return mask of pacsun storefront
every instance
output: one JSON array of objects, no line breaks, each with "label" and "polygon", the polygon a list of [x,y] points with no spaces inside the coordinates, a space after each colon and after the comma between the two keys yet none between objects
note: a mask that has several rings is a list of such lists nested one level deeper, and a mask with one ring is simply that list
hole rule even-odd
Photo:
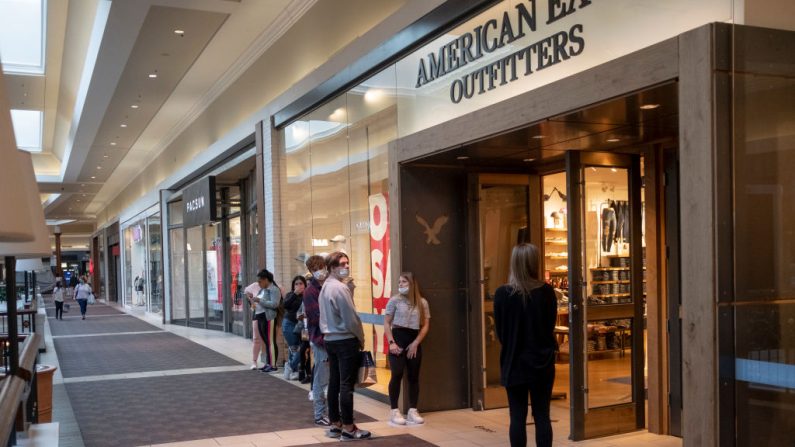
[{"label": "pacsun storefront", "polygon": [[[437,29],[421,46],[402,43],[400,35],[383,45],[396,59],[368,55],[371,69],[337,76],[274,116],[271,146],[265,150],[274,167],[274,237],[269,243],[281,278],[306,272],[301,262],[309,254],[344,249],[351,255],[356,305],[366,325],[367,346],[384,366],[383,307],[399,271],[414,271],[431,306],[433,329],[426,340],[420,410],[504,407],[506,398],[499,386],[499,346],[493,331],[493,291],[507,279],[507,261],[513,244],[526,240],[543,247],[545,279],[555,286],[559,298],[558,357],[554,406],[569,416],[570,436],[577,440],[641,429],[684,437],[686,445],[746,445],[753,434],[772,443],[792,439],[791,384],[776,377],[792,363],[770,353],[791,345],[782,326],[748,328],[763,319],[786,322],[792,305],[776,300],[791,293],[791,252],[777,250],[793,211],[784,198],[792,185],[770,156],[780,151],[792,121],[786,105],[793,92],[793,33],[727,24],[735,19],[732,1],[599,2],[585,1],[504,1],[482,10],[482,2],[465,2],[472,12],[464,18],[462,5],[443,5],[413,25],[414,29]],[[767,242],[750,244],[735,235],[741,232]],[[747,264],[749,255],[766,260],[762,266]]]}]

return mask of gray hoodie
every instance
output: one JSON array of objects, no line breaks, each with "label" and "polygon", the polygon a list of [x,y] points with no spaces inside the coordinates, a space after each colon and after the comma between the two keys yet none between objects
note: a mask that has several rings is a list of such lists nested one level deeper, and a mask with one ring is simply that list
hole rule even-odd
[{"label": "gray hoodie", "polygon": [[274,320],[277,315],[277,310],[281,302],[281,291],[275,284],[271,284],[268,288],[261,289],[257,296],[260,300],[256,305],[255,315],[265,312],[267,320]]},{"label": "gray hoodie", "polygon": [[319,325],[325,341],[338,341],[356,337],[364,347],[364,334],[361,320],[357,313],[353,302],[351,289],[332,275],[324,283],[319,296],[320,318]]}]

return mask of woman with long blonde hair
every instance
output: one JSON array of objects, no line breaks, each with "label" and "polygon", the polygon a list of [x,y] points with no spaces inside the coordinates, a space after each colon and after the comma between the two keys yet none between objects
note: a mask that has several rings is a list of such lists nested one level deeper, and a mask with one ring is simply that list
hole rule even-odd
[{"label": "woman with long blonde hair", "polygon": [[[398,284],[398,294],[391,297],[387,304],[385,313],[384,324],[385,334],[389,344],[389,363],[391,371],[391,378],[388,386],[391,407],[390,422],[397,425],[414,424],[421,424],[425,422],[417,410],[417,405],[419,393],[419,376],[422,354],[421,343],[429,331],[430,312],[427,300],[421,296],[417,282],[411,272],[400,273]],[[404,370],[408,372],[408,384],[409,408],[405,419],[398,408],[398,400]]]},{"label": "woman with long blonde hair", "polygon": [[509,403],[510,423],[509,434],[512,447],[527,446],[526,422],[528,409],[528,392],[532,402],[532,412],[535,424],[536,446],[551,446],[553,436],[550,415],[550,403],[555,374],[555,352],[558,347],[553,333],[557,316],[557,301],[553,288],[540,280],[539,271],[540,256],[538,248],[532,244],[524,243],[513,247],[508,284],[499,287],[495,293],[494,306],[496,330],[501,346],[500,360],[501,368],[501,383],[506,389]]}]

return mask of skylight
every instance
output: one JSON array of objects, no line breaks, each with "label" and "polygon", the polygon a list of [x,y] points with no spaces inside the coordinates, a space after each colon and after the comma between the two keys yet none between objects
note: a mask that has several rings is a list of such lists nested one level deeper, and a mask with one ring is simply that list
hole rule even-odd
[{"label": "skylight", "polygon": [[44,28],[44,16],[46,0],[0,0],[0,59],[3,65],[3,72],[18,73],[44,74]]},{"label": "skylight", "polygon": [[43,113],[40,111],[11,109],[11,116],[15,135],[18,148],[24,150],[31,152],[42,152],[42,133]]}]

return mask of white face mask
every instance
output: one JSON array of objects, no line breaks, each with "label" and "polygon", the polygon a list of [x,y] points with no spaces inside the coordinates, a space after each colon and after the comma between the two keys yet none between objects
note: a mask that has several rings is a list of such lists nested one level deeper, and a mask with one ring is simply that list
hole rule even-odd
[{"label": "white face mask", "polygon": [[314,272],[313,271],[313,276],[316,280],[320,281],[324,280],[327,276],[327,271],[325,270],[319,270]]},{"label": "white face mask", "polygon": [[402,295],[406,295],[409,291],[409,288],[407,287],[400,287],[402,288],[398,288],[398,292]]},{"label": "white face mask", "polygon": [[337,275],[341,278],[347,278],[349,275],[349,269],[345,268],[339,268],[337,271]]}]

